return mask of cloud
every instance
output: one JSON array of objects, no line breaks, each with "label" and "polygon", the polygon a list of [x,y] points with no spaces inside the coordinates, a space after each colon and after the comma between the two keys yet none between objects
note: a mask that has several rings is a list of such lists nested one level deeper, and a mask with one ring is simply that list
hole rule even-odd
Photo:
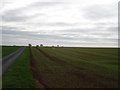
[{"label": "cloud", "polygon": [[58,35],[52,34],[41,34],[37,32],[33,32],[23,31],[16,30],[18,31],[12,30],[11,31],[9,27],[9,30],[5,30],[5,28],[2,32],[3,34],[3,38],[4,40],[4,35],[9,35],[7,36],[11,35],[10,36],[16,35],[20,37],[19,38],[27,36],[25,37],[29,37],[29,39],[41,39],[39,38],[46,39],[64,39],[68,40],[71,39],[69,40],[73,39],[70,37],[66,37]]},{"label": "cloud", "polygon": [[61,1],[57,2],[59,1],[55,2],[56,1],[47,2],[49,1],[45,2],[46,1],[42,2],[37,2],[33,3],[30,5],[28,6],[33,8],[34,6],[35,8],[38,7],[43,7],[48,6],[46,7],[50,6],[62,4],[64,4],[64,2],[59,2]]},{"label": "cloud", "polygon": [[[56,5],[63,4],[63,2],[52,2],[54,1],[48,2],[39,2],[41,1],[37,2],[31,3],[23,7],[19,8],[6,11],[5,10],[2,16],[2,20],[6,22],[24,22],[30,20],[30,19],[38,17],[42,15],[42,16],[46,14],[40,13],[39,9],[41,9],[47,7],[48,8],[49,7],[53,7],[53,5]],[[33,12],[33,14],[29,15],[28,13],[27,15],[27,11],[29,13],[31,11],[39,11],[37,13]]]},{"label": "cloud", "polygon": [[[0,30],[2,30],[2,32],[6,31],[11,32],[11,30],[14,31],[18,31],[25,30],[25,28],[24,27],[20,27],[8,26],[0,26]],[[3,32],[3,34],[4,34],[4,33]]]},{"label": "cloud", "polygon": [[[117,26],[117,21],[116,17],[117,15],[117,11],[115,7],[110,4],[112,2],[107,0],[105,5],[104,3],[100,4],[95,0],[95,3],[91,2],[90,3],[88,2],[86,3],[87,0],[80,0],[74,1],[64,0],[60,1],[54,0],[39,0],[33,1],[35,0],[31,0],[28,3],[23,0],[19,2],[19,6],[18,3],[14,0],[13,0],[14,4],[10,3],[7,4],[10,4],[5,6],[8,8],[6,8],[4,13],[3,14],[3,23],[2,27],[3,39],[3,44],[18,44],[24,45],[28,43],[32,43],[35,44],[39,43],[43,43],[47,45],[51,45],[58,44],[70,46],[80,46],[82,45],[87,46],[91,45],[95,46],[117,46],[117,37],[118,33]],[[7,7],[8,5],[10,9]]]},{"label": "cloud", "polygon": [[86,18],[93,20],[101,20],[111,18],[113,18],[117,16],[117,12],[118,11],[114,10],[113,5],[112,7],[109,5],[91,5],[93,6],[89,6],[83,10],[86,12],[84,14]]},{"label": "cloud", "polygon": [[7,11],[7,12],[3,14],[3,21],[8,22],[22,22],[26,21],[29,17],[28,16],[24,16],[22,12],[18,10],[11,10]]},{"label": "cloud", "polygon": [[3,33],[3,40],[6,38],[5,35],[10,36],[10,37],[16,35],[20,38],[23,37],[27,38],[28,39],[36,40],[37,38],[37,40],[42,39],[47,40],[45,39],[54,40],[59,40],[57,41],[61,40],[65,40],[69,41],[74,40],[72,41],[87,42],[92,42],[90,43],[94,42],[95,43],[103,41],[111,42],[115,42],[117,39],[111,36],[114,34],[109,32],[105,34],[100,32],[101,33],[95,33],[85,34],[86,31],[84,32],[78,29],[74,29],[78,32],[73,32],[71,28],[71,31],[74,33],[70,33],[70,31],[68,30],[63,30],[58,32],[60,33],[55,34],[57,33],[47,33],[49,34],[44,33],[34,32],[24,31],[20,31],[20,29],[15,27],[5,27],[2,29],[4,29],[2,33]]}]

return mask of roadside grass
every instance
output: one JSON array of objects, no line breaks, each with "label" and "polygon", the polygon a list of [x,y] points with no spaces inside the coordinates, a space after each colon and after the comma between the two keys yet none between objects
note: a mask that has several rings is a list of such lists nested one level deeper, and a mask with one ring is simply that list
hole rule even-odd
[{"label": "roadside grass", "polygon": [[32,71],[31,73],[30,68],[29,54],[29,50],[27,47],[24,51],[17,59],[10,67],[5,73],[4,72],[2,79],[3,77],[2,84],[3,88],[35,88],[35,82],[37,82],[33,79],[32,75]]},{"label": "roadside grass", "polygon": [[[62,72],[63,75],[63,72],[67,74],[64,75],[67,75],[70,70],[71,73],[71,71],[76,73],[80,75],[81,74],[85,75],[85,76],[93,79],[97,79],[96,80],[98,83],[103,83],[109,86],[110,87],[117,87],[118,81],[118,49],[114,48],[110,49],[111,48],[64,48],[66,47],[62,48],[61,47],[59,48],[52,47],[50,48],[39,48],[41,49],[47,53],[52,56],[54,56],[60,59],[61,60],[65,61],[72,66],[66,65],[65,64],[66,68],[61,66],[65,71]],[[83,88],[86,85],[85,82],[87,83],[84,78],[84,80],[83,83],[82,83],[78,82],[82,85],[83,84]],[[57,70],[54,71],[54,72],[58,71],[59,75],[58,76],[60,75],[60,70],[57,69],[57,68],[51,67]],[[47,60],[45,59],[41,59],[41,57],[36,56],[36,59],[39,58],[39,60]],[[94,85],[95,83],[94,81],[92,85],[95,87],[97,85]],[[87,85],[86,87],[91,87],[91,85]],[[76,69],[72,67],[77,67],[77,69]],[[45,74],[49,76],[46,77],[49,77],[50,76],[47,74]],[[74,75],[70,75],[71,77]],[[78,78],[79,80],[82,78]],[[48,66],[49,65],[45,66],[48,67]],[[54,77],[56,76],[54,75],[53,75]],[[54,63],[53,66],[55,65]],[[43,55],[42,57],[44,57]],[[88,76],[86,76],[87,74]],[[60,78],[62,78],[61,76]],[[74,79],[73,81],[75,81]],[[36,54],[37,56],[37,53]],[[89,80],[88,81],[89,83]],[[98,85],[99,86],[100,84]]]},{"label": "roadside grass", "polygon": [[8,55],[13,52],[19,48],[21,47],[19,46],[2,46],[2,57],[6,56],[7,55]]},{"label": "roadside grass", "polygon": [[[87,52],[87,54],[79,54],[83,52],[80,52],[79,52],[81,48],[73,49],[75,48],[54,48],[50,47],[52,48],[40,48],[48,54],[52,56],[56,57],[62,61],[64,61],[67,63],[63,65],[61,65],[59,64],[53,61],[52,61],[47,57],[46,57],[38,50],[34,48],[32,48],[33,55],[35,59],[36,60],[37,60],[39,67],[41,71],[39,73],[43,75],[49,82],[52,82],[61,86],[61,87],[72,88],[84,88],[107,87],[118,87],[117,68],[118,67],[113,67],[115,68],[111,70],[111,68],[114,68],[110,65],[107,65],[110,67],[106,67],[107,64],[103,65],[100,65],[105,62],[103,61],[109,62],[109,59],[110,58],[105,56],[100,53],[98,53],[96,58],[95,59],[91,58],[92,57],[91,55],[95,55],[93,56],[97,55],[93,53],[86,50],[84,52]],[[114,56],[112,60],[111,58],[111,63],[114,58],[115,61],[116,59]],[[100,60],[102,60],[102,63],[99,63]],[[89,52],[90,54],[90,56],[85,56],[85,55],[89,55]],[[103,56],[103,58],[99,58],[102,57]],[[108,54],[107,56],[109,56]],[[83,57],[84,56],[84,59]]]}]

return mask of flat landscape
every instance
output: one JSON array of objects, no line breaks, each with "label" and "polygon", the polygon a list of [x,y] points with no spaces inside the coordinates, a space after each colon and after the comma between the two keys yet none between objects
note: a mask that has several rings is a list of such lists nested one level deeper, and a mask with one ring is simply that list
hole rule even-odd
[{"label": "flat landscape", "polygon": [[4,16],[0,20],[2,23],[0,26],[1,35],[0,42],[1,40],[0,47],[0,78],[2,75],[2,82],[0,82],[0,87],[5,88],[40,88],[44,89],[53,88],[76,88],[109,88],[118,89],[118,78],[120,71],[118,67],[120,63],[118,59],[119,43],[120,39],[119,34],[118,16],[120,16],[119,10],[120,6],[119,0],[91,0],[93,1],[87,0],[3,0],[3,10],[0,11],[0,16]]},{"label": "flat landscape", "polygon": [[[3,75],[3,88],[52,88],[117,88],[118,86],[118,48],[95,48],[67,47],[27,47],[24,51]],[[17,48],[13,46],[14,49],[8,50],[12,52]],[[5,53],[4,49],[9,47],[4,47],[3,53],[4,52]]]}]

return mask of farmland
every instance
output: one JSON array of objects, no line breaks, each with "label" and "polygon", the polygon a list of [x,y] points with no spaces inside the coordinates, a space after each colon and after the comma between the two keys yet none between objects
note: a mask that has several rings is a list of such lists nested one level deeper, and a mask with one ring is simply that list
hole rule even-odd
[{"label": "farmland", "polygon": [[[36,48],[32,48],[32,54],[34,59],[33,60],[37,67],[36,67],[38,71],[38,76],[42,76],[42,78],[40,77],[35,77],[37,78],[41,78],[43,82],[42,83],[48,87],[50,87],[50,86],[49,86],[51,84],[51,88],[52,87],[72,88],[92,88],[107,87],[105,88],[112,87],[118,87],[118,64],[118,55],[117,57],[118,50],[116,49],[110,49],[88,48]],[[48,82],[50,84],[48,86]]]},{"label": "farmland", "polygon": [[3,75],[3,88],[52,88],[117,88],[118,86],[118,49],[116,48],[89,48],[71,47],[33,47],[29,48],[26,48],[22,55],[20,55],[13,65],[9,68],[7,72]]},{"label": "farmland", "polygon": [[2,46],[2,57],[6,56],[7,55],[8,55],[13,52],[19,48],[21,47],[19,46]]}]

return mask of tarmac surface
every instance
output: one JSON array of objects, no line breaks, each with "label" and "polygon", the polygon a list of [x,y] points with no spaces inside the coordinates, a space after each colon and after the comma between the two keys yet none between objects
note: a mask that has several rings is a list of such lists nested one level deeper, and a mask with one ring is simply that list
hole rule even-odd
[{"label": "tarmac surface", "polygon": [[[8,71],[7,70],[17,58],[18,56],[22,54],[22,53],[26,47],[22,47],[18,49],[12,53],[2,58],[0,58],[0,63],[2,63],[2,69],[0,69],[0,77],[3,73],[4,75],[4,72]],[[1,68],[1,64],[0,66]],[[2,70],[2,71],[1,72],[1,70]]]}]

